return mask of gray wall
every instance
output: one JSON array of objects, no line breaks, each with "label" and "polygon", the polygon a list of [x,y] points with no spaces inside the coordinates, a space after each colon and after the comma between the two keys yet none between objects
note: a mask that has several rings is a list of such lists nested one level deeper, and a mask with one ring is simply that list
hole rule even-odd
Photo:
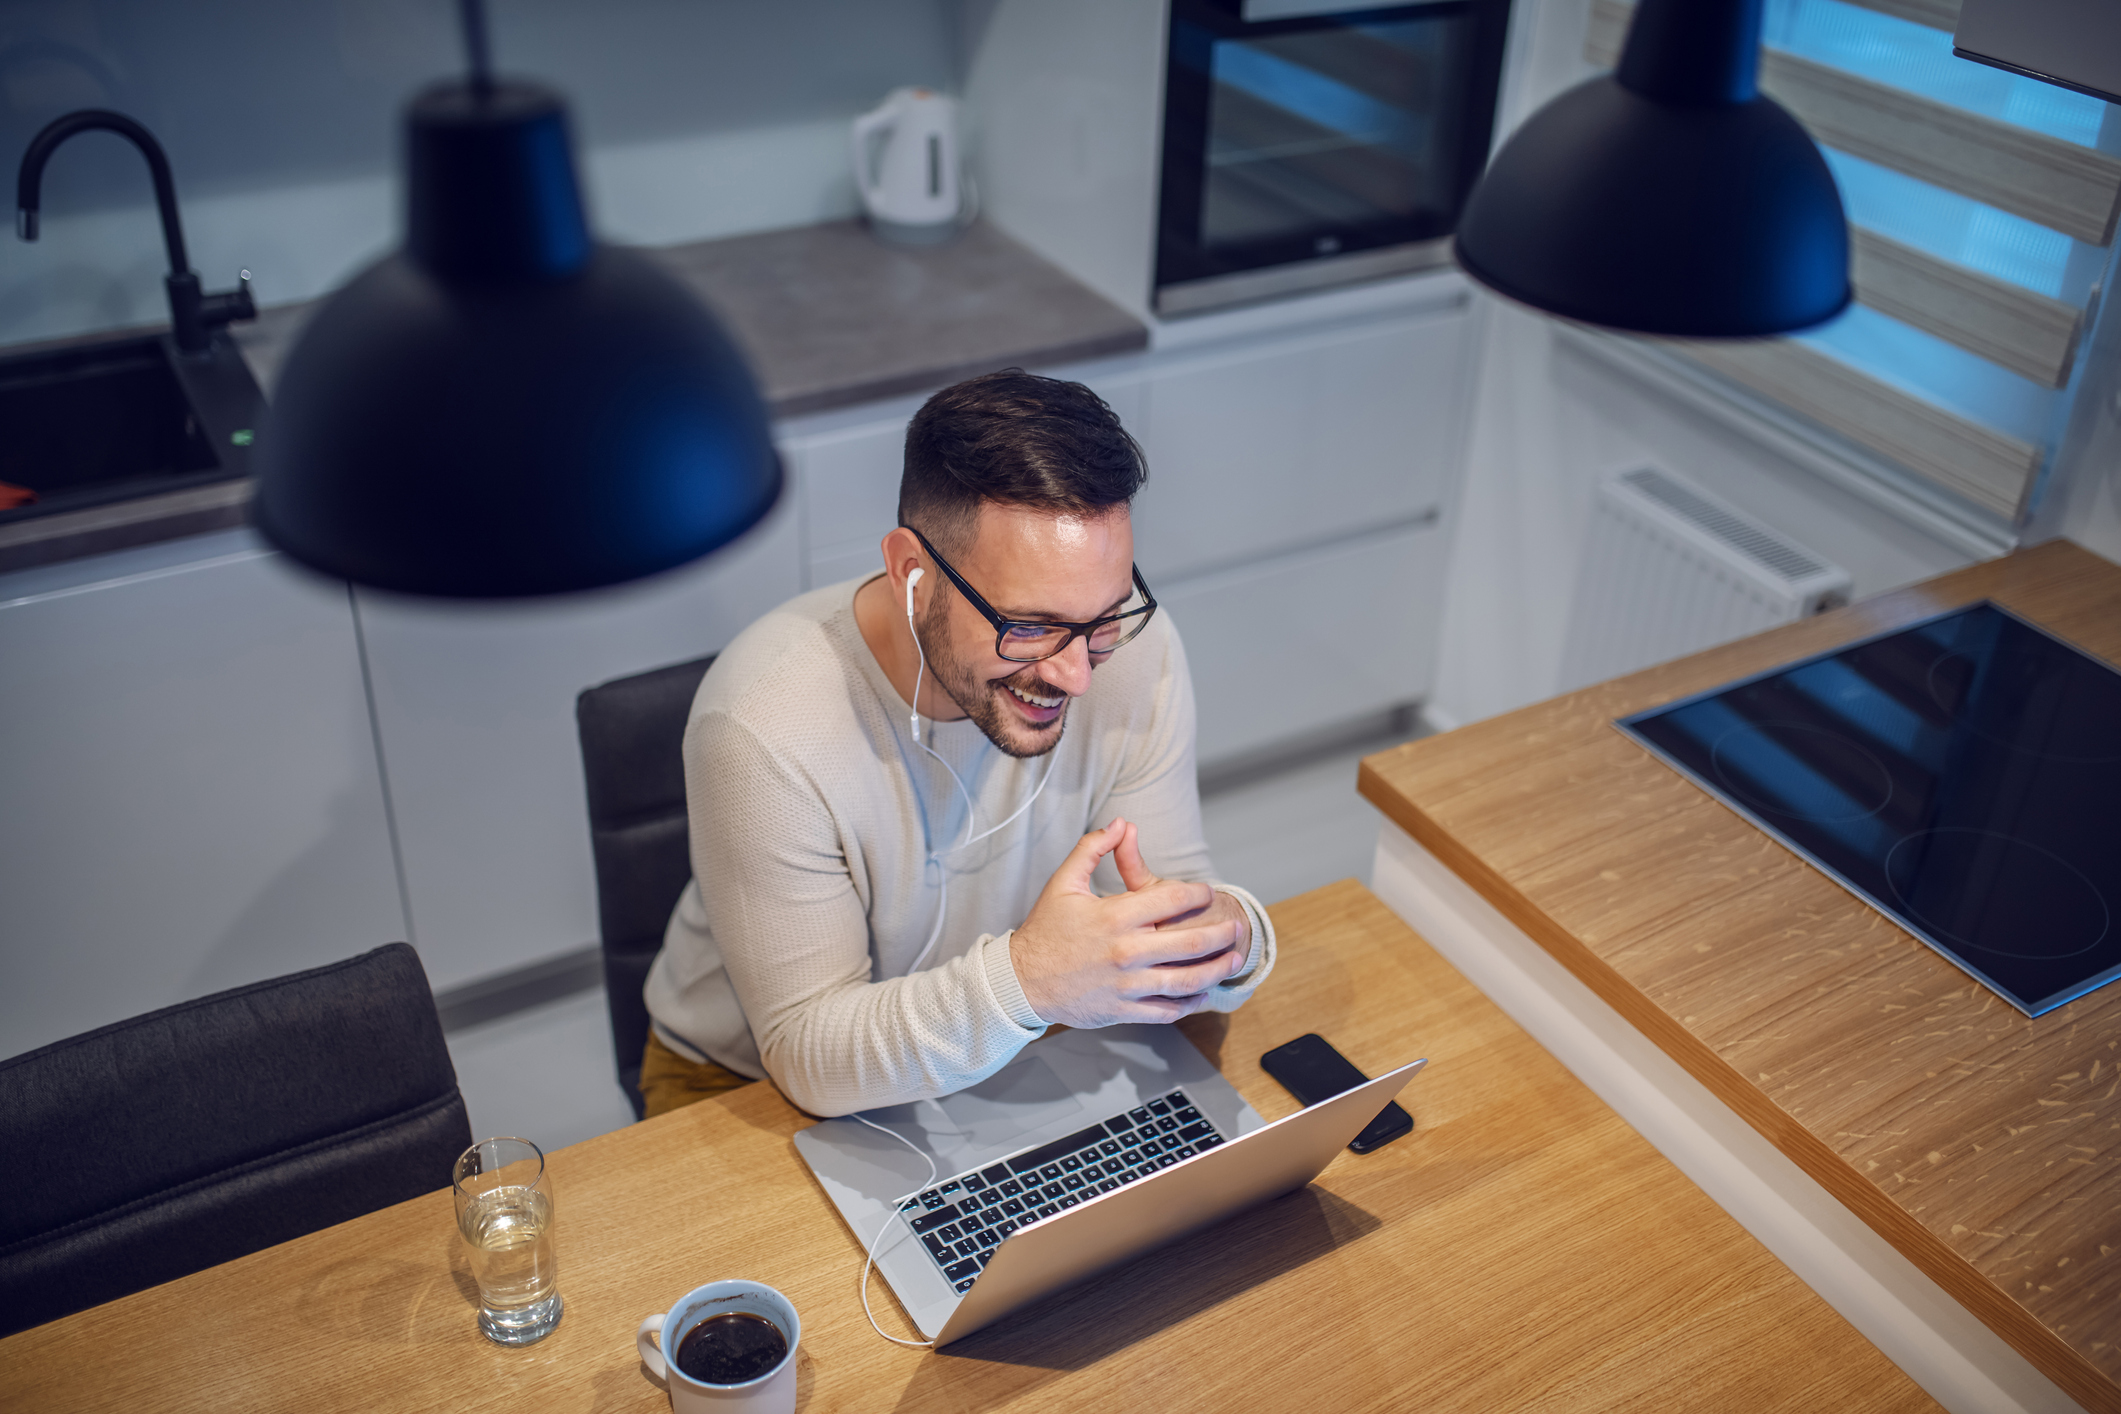
[{"label": "gray wall", "polygon": [[[326,291],[394,242],[396,110],[413,91],[462,68],[452,3],[435,0],[0,0],[0,155],[9,174],[28,140],[50,118],[79,107],[114,107],[155,130],[173,161],[194,264],[213,289],[250,267],[261,303],[306,299]],[[937,0],[489,0],[498,67],[553,83],[570,98],[599,229],[612,238],[661,243],[770,228],[853,214],[844,125],[900,83],[953,86],[957,69],[954,9]],[[161,253],[142,163],[120,139],[92,133],[70,141],[46,174],[46,237],[35,246],[0,241],[0,344],[162,319]]]}]

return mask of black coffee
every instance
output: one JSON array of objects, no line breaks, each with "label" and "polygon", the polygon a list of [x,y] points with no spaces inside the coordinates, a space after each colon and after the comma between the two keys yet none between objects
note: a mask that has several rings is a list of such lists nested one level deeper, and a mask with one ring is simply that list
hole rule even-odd
[{"label": "black coffee", "polygon": [[732,1312],[712,1316],[693,1327],[680,1342],[675,1363],[686,1376],[703,1383],[733,1385],[756,1379],[773,1369],[787,1355],[787,1340],[772,1322],[758,1315]]}]

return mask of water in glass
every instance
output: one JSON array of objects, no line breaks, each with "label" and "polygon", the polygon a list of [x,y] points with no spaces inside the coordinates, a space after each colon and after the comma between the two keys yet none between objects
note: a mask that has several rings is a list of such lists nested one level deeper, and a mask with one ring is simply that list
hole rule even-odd
[{"label": "water in glass", "polygon": [[483,1194],[465,1206],[459,1225],[471,1247],[473,1272],[485,1307],[507,1310],[533,1305],[549,1298],[557,1288],[555,1250],[551,1229],[551,1204],[549,1198],[533,1189],[505,1185]]},{"label": "water in glass", "polygon": [[470,1252],[470,1265],[479,1293],[478,1323],[483,1333],[501,1344],[520,1345],[539,1340],[557,1325],[564,1307],[558,1290],[553,1201],[542,1153],[526,1140],[496,1139],[475,1144],[458,1162],[455,1184],[458,1226]]}]

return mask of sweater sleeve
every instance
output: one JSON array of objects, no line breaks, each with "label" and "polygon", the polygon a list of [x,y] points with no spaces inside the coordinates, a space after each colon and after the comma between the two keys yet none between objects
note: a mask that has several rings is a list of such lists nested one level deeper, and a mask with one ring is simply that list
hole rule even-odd
[{"label": "sweater sleeve", "polygon": [[689,724],[684,749],[692,861],[707,927],[772,1079],[792,1102],[815,1115],[830,1116],[950,1093],[994,1074],[1042,1031],[1008,964],[1008,936],[983,936],[961,957],[908,976],[874,981],[867,912],[824,792],[724,713],[709,712]]},{"label": "sweater sleeve", "polygon": [[[1270,974],[1276,957],[1273,925],[1264,907],[1246,890],[1216,878],[1201,822],[1195,751],[1196,711],[1185,650],[1175,627],[1167,624],[1163,637],[1167,654],[1143,729],[1131,734],[1120,772],[1091,824],[1104,825],[1117,816],[1135,822],[1145,865],[1160,877],[1208,883],[1238,901],[1251,925],[1251,946],[1244,968],[1212,990],[1209,1008],[1226,1012],[1236,1010]],[[1100,865],[1097,880],[1102,892],[1116,892],[1123,886],[1109,858]]]}]

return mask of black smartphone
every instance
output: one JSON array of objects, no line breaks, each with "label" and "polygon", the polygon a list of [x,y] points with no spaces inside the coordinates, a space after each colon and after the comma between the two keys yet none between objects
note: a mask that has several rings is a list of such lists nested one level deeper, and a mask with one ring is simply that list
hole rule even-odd
[{"label": "black smartphone", "polygon": [[[1265,1053],[1260,1060],[1264,1070],[1307,1107],[1335,1097],[1366,1082],[1367,1078],[1322,1037],[1312,1032]],[[1367,1153],[1413,1130],[1415,1124],[1409,1112],[1393,1101],[1347,1146],[1356,1153]]]}]

